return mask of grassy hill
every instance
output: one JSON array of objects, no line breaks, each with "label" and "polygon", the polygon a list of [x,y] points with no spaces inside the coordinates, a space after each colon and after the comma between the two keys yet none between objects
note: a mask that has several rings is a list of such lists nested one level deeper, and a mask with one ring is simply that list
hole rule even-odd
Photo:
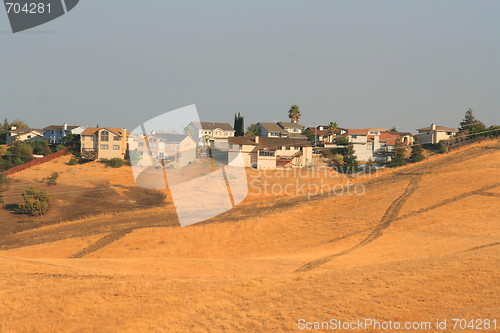
[{"label": "grassy hill", "polygon": [[[108,207],[109,211],[94,210],[90,217],[69,219],[57,205],[52,212],[57,218],[27,223],[2,219],[4,233],[0,235],[0,331],[22,327],[26,331],[116,331],[116,326],[125,331],[211,332],[298,332],[298,320],[317,321],[365,319],[424,322],[456,318],[497,318],[499,313],[500,272],[498,267],[500,238],[498,211],[500,200],[500,142],[492,141],[433,157],[423,162],[383,172],[376,176],[355,180],[336,178],[331,183],[360,182],[366,187],[366,194],[359,196],[309,196],[261,197],[252,192],[241,206],[201,224],[180,228],[171,204],[146,207],[139,205],[128,168],[107,169],[98,164],[70,167],[62,160],[51,166],[61,171],[61,184],[49,188],[57,198],[56,189],[64,186],[91,189],[106,186],[113,191],[111,199],[97,197],[101,207]],[[18,184],[28,184],[48,173],[47,165],[14,176]],[[147,203],[153,194],[143,194]],[[77,202],[67,202],[68,210]],[[290,179],[272,179],[284,183]],[[119,197],[123,207],[115,203]]]}]

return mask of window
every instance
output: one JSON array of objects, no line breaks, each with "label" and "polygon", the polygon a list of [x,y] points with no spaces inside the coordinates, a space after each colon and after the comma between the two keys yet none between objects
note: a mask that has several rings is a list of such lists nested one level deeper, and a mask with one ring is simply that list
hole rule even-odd
[{"label": "window", "polygon": [[140,147],[144,147],[144,142],[139,142],[138,146]]},{"label": "window", "polygon": [[101,147],[100,148],[104,150],[109,149],[109,146],[104,144],[103,144],[99,146]]},{"label": "window", "polygon": [[101,141],[109,141],[109,132],[107,131],[102,131],[101,134]]},{"label": "window", "polygon": [[372,151],[373,149],[373,142],[368,142],[366,148],[367,146],[367,150]]},{"label": "window", "polygon": [[278,146],[278,150],[283,150],[283,147],[282,146]]},{"label": "window", "polygon": [[85,147],[85,145],[83,144],[81,144],[81,148],[84,149]]},{"label": "window", "polygon": [[356,135],[352,135],[352,139],[356,139],[358,137]]},{"label": "window", "polygon": [[259,151],[259,156],[275,156],[275,152],[273,151]]},{"label": "window", "polygon": [[91,141],[95,141],[95,136],[93,135],[91,136],[89,136]]},{"label": "window", "polygon": [[120,146],[118,145],[113,145],[113,150],[120,150]]},{"label": "window", "polygon": [[155,142],[151,142],[150,144],[150,148],[156,148],[157,144]]},{"label": "window", "polygon": [[243,149],[243,145],[240,144],[239,147],[240,151],[241,150]]},{"label": "window", "polygon": [[446,132],[447,135],[452,135],[452,132]]},{"label": "window", "polygon": [[286,146],[285,149],[287,150],[291,150],[291,147],[290,146]]},{"label": "window", "polygon": [[114,141],[120,141],[120,137],[118,136],[114,136]]}]

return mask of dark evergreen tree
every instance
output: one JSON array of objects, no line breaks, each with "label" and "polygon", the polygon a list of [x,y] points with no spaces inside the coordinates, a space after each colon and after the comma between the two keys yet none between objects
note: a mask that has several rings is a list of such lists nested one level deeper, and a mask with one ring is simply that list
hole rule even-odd
[{"label": "dark evergreen tree", "polygon": [[486,130],[486,126],[480,121],[475,118],[473,114],[473,110],[470,108],[466,111],[464,119],[460,123],[460,132],[466,134],[470,134],[471,136],[475,136],[479,133],[483,132]]},{"label": "dark evergreen tree", "polygon": [[391,166],[395,167],[400,166],[402,166],[406,164],[405,153],[406,150],[400,141],[397,141],[393,151],[393,154],[391,160]]},{"label": "dark evergreen tree", "polygon": [[244,117],[240,115],[239,111],[238,114],[235,114],[234,121],[235,136],[243,136],[245,131],[244,130]]},{"label": "dark evergreen tree", "polygon": [[423,154],[423,150],[422,146],[419,141],[418,138],[415,138],[414,145],[413,143],[412,149],[409,160],[411,161],[409,162],[418,162],[424,160],[425,158]]},{"label": "dark evergreen tree", "polygon": [[352,144],[347,145],[347,146],[343,155],[344,167],[344,172],[349,173],[355,172],[358,170],[359,164]]},{"label": "dark evergreen tree", "polygon": [[249,125],[245,134],[248,135],[259,135],[259,131],[260,132],[258,127],[257,124],[252,124],[250,125]]}]

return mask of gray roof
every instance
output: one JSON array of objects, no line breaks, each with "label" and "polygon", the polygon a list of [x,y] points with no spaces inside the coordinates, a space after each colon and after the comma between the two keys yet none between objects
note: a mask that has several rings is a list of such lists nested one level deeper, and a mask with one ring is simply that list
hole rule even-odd
[{"label": "gray roof", "polygon": [[[439,131],[443,131],[458,132],[458,130],[457,129],[441,126],[436,126],[436,130]],[[432,127],[430,126],[428,127],[417,129],[417,131],[431,131],[432,129]]]},{"label": "gray roof", "polygon": [[193,122],[192,124],[198,128],[201,129],[213,130],[219,128],[226,131],[234,131],[234,129],[229,123],[215,122]]},{"label": "gray roof", "polygon": [[285,133],[289,133],[286,131],[276,123],[264,122],[259,122],[258,125],[262,126],[266,131],[270,132]]},{"label": "gray roof", "polygon": [[155,136],[168,142],[175,143],[179,143],[183,141],[184,139],[188,137],[188,135],[184,134],[169,134],[157,133],[152,136]]}]

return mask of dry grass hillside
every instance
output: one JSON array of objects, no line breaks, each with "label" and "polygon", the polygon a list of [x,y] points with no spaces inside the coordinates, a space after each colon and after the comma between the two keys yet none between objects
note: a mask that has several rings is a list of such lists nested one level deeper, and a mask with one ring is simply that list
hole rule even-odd
[{"label": "dry grass hillside", "polygon": [[[359,183],[366,188],[364,195],[264,196],[252,191],[241,206],[201,224],[180,228],[170,201],[158,202],[158,194],[135,189],[129,168],[111,169],[96,163],[78,166],[67,166],[64,158],[15,175],[6,197],[12,205],[23,187],[32,185],[55,170],[62,172],[59,184],[48,188],[57,202],[48,216],[31,220],[3,209],[0,215],[0,331],[11,332],[116,332],[287,332],[300,331],[298,321],[321,322],[336,319],[347,321],[370,318],[380,321],[429,322],[448,319],[448,332],[478,332],[471,329],[451,330],[451,319],[497,319],[499,332],[500,246],[500,142],[491,141],[365,178],[347,179],[343,176],[302,178],[301,182],[338,184]],[[294,178],[271,175],[270,183],[290,182]],[[254,171],[249,171],[249,179],[258,177]],[[366,332],[383,331],[367,327]]]}]

